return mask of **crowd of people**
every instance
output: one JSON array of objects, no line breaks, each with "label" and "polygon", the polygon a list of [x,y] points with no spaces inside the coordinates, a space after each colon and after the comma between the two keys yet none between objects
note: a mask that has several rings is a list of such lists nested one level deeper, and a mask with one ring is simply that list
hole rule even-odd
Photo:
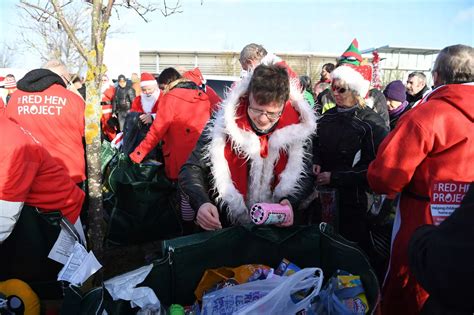
[{"label": "crowd of people", "polygon": [[[293,218],[284,226],[317,223],[322,219],[318,190],[331,189],[338,193],[338,233],[362,248],[372,262],[383,285],[381,307],[382,314],[430,314],[434,308],[473,313],[474,307],[470,286],[462,285],[474,281],[474,267],[466,262],[472,254],[453,253],[453,246],[467,252],[474,246],[472,234],[472,201],[467,200],[456,210],[474,177],[474,169],[470,164],[474,157],[474,48],[463,45],[452,45],[441,50],[432,69],[433,87],[428,87],[426,75],[421,72],[410,73],[405,84],[401,79],[389,82],[381,91],[372,87],[372,67],[362,57],[355,39],[335,63],[323,64],[319,81],[313,84],[308,76],[300,76],[283,60],[260,45],[252,43],[242,49],[239,60],[243,70],[241,79],[233,84],[223,99],[209,86],[198,68],[181,73],[175,68],[164,69],[157,77],[150,73],[132,74],[130,81],[121,74],[114,83],[106,74],[101,79],[102,107],[101,128],[103,141],[123,141],[122,150],[134,163],[163,162],[166,178],[176,185],[179,214],[185,234],[251,223],[249,209],[257,202],[280,204],[290,208]],[[0,160],[0,243],[7,242],[25,204],[44,211],[60,210],[73,224],[82,213],[86,178],[84,140],[85,87],[58,60],[52,60],[17,81],[10,75],[0,81],[4,88],[0,100]],[[390,259],[381,260],[374,249],[369,214],[394,216]],[[435,268],[451,256],[465,269],[440,267],[450,278],[438,274]],[[449,281],[450,293],[441,289]],[[440,203],[446,210],[439,214]],[[389,212],[378,211],[385,206]],[[457,191],[459,198],[452,197]]]}]

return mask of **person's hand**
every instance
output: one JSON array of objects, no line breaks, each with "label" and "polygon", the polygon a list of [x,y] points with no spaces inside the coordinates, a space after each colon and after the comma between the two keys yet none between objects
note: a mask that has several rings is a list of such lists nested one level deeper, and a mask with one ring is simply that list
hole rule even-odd
[{"label": "person's hand", "polygon": [[280,203],[280,205],[288,206],[290,209],[290,218],[287,222],[279,224],[276,224],[276,226],[283,227],[288,227],[293,225],[294,221],[294,213],[291,204],[287,199],[283,199]]},{"label": "person's hand", "polygon": [[139,116],[140,119],[143,124],[151,124],[153,120],[152,119],[152,115],[150,114],[143,114]]},{"label": "person's hand", "polygon": [[207,230],[212,230],[223,229],[219,218],[217,207],[210,203],[203,203],[198,210],[196,218],[196,223],[204,229]]},{"label": "person's hand", "polygon": [[317,176],[320,172],[321,170],[321,166],[316,164],[313,164],[313,174]]},{"label": "person's hand", "polygon": [[316,184],[320,186],[321,185],[326,185],[330,183],[331,173],[332,172],[323,172],[318,174],[316,180]]}]

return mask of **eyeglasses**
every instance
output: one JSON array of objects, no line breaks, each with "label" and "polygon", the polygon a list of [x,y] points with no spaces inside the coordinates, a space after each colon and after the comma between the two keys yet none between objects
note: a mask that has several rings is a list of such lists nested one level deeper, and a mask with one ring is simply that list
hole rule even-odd
[{"label": "eyeglasses", "polygon": [[336,91],[340,94],[344,94],[348,89],[346,88],[340,87],[333,85],[332,84],[331,89],[332,91]]},{"label": "eyeglasses", "polygon": [[281,111],[277,112],[270,112],[264,111],[250,107],[249,105],[248,107],[248,111],[254,115],[258,116],[263,115],[265,115],[269,120],[274,121],[278,119],[282,115],[283,109]]}]

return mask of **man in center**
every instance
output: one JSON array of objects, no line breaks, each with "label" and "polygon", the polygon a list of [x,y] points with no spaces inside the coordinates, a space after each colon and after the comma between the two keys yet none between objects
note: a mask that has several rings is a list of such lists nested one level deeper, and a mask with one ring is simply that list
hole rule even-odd
[{"label": "man in center", "polygon": [[310,193],[313,183],[311,176],[311,137],[316,127],[315,116],[297,86],[297,82],[290,81],[286,68],[276,65],[259,65],[233,88],[219,111],[207,126],[188,160],[181,169],[179,177],[179,186],[182,193],[189,198],[190,205],[196,212],[196,223],[205,230],[215,230],[226,226],[250,223],[249,209],[257,202],[278,203],[290,206],[293,211],[295,223],[298,223],[299,215],[297,211],[299,203]]}]

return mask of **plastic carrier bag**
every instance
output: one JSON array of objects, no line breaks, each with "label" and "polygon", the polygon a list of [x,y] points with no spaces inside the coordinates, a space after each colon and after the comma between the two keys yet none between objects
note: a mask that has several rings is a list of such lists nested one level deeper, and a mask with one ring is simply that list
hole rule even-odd
[{"label": "plastic carrier bag", "polygon": [[[235,286],[228,287],[217,291],[212,292],[204,296],[202,312],[203,315],[247,314],[294,314],[309,307],[311,299],[319,293],[323,279],[322,270],[318,268],[305,268],[288,277],[276,277],[264,280],[255,281]],[[293,294],[297,292],[306,293],[311,292],[306,296],[299,296]]]}]

